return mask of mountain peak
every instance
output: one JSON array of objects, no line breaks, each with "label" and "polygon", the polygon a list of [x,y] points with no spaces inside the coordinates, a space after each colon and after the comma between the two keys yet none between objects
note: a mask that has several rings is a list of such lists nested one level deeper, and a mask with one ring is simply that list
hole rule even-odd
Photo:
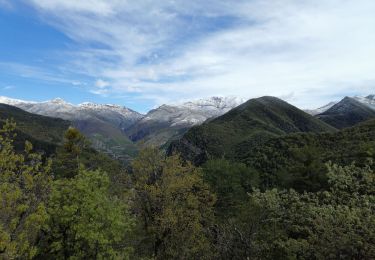
[{"label": "mountain peak", "polygon": [[244,142],[258,143],[273,137],[289,133],[304,132],[313,132],[334,131],[334,128],[305,113],[297,108],[278,98],[266,96],[249,100],[245,103],[220,116],[213,120],[207,121],[203,125],[192,128],[180,139],[172,142],[168,149],[169,154],[176,152],[181,154],[184,159],[191,161],[196,164],[202,164],[209,158],[233,158],[239,146]]},{"label": "mountain peak", "polygon": [[245,100],[242,99],[237,97],[230,97],[232,96],[226,97],[214,96],[208,98],[189,101],[177,106],[181,106],[191,108],[197,107],[198,108],[206,107],[210,107],[214,109],[220,109],[233,108],[243,103]]},{"label": "mountain peak", "polygon": [[366,97],[354,96],[356,97],[346,97],[336,104],[327,110],[316,116],[321,120],[339,129],[352,126],[360,122],[365,121],[371,119],[375,117],[375,102],[371,100]]},{"label": "mountain peak", "polygon": [[14,105],[22,103],[36,103],[31,101],[26,101],[18,99],[9,98],[4,96],[0,96],[0,103],[11,105]]},{"label": "mountain peak", "polygon": [[66,104],[72,105],[61,98],[57,97],[59,98],[55,98],[51,100],[47,101],[46,102],[46,103],[61,104],[68,105]]}]

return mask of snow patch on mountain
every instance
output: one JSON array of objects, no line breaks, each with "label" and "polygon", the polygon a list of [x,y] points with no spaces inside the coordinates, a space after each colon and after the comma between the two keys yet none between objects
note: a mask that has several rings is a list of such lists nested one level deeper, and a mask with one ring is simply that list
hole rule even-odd
[{"label": "snow patch on mountain", "polygon": [[60,118],[67,120],[86,120],[100,116],[103,120],[103,117],[107,117],[108,121],[114,118],[118,120],[135,122],[143,117],[143,115],[128,108],[110,104],[101,105],[87,102],[80,104],[77,106],[67,102],[61,98],[57,98],[42,102],[36,102],[13,99],[5,97],[0,97],[0,102],[18,107],[28,112],[48,116]]},{"label": "snow patch on mountain", "polygon": [[246,101],[237,97],[212,97],[207,99],[201,99],[182,103],[178,103],[169,105],[163,105],[155,109],[150,111],[141,121],[153,121],[166,122],[170,123],[170,127],[179,126],[191,126],[198,125],[211,118],[217,117],[224,114],[230,110],[236,107]]},{"label": "snow patch on mountain", "polygon": [[[366,96],[355,96],[351,98],[361,103],[374,110],[375,110],[375,95],[370,95]],[[306,110],[304,111],[314,116],[325,112],[331,108],[338,103],[340,103],[337,101],[333,101],[335,102],[331,102],[326,105],[316,109],[308,110]]]},{"label": "snow patch on mountain", "polygon": [[323,113],[332,107],[339,102],[331,102],[323,106],[316,109],[308,110],[303,110],[309,114],[313,115],[313,116]]},{"label": "snow patch on mountain", "polygon": [[354,99],[367,106],[370,107],[370,108],[375,110],[375,95],[369,95],[365,97],[357,96],[353,97]]}]

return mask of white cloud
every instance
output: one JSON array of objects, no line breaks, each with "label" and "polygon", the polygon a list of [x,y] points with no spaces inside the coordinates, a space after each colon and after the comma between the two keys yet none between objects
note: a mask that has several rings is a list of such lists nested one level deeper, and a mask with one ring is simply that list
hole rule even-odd
[{"label": "white cloud", "polygon": [[101,79],[99,79],[95,82],[95,86],[101,89],[106,88],[110,86],[110,83]]},{"label": "white cloud", "polygon": [[114,9],[116,6],[116,2],[121,2],[119,1],[93,0],[78,1],[74,0],[31,0],[30,2],[34,3],[37,6],[45,10],[53,11],[57,10],[62,11],[75,12],[79,13],[81,12],[88,13],[92,13],[102,15],[109,15],[114,13]]},{"label": "white cloud", "polygon": [[12,85],[8,85],[6,86],[5,86],[1,89],[5,91],[14,89],[16,87]]},{"label": "white cloud", "polygon": [[[39,10],[45,20],[61,30],[74,40],[87,47],[70,54],[72,61],[65,66],[90,76],[108,80],[98,80],[92,92],[98,94],[136,93],[137,98],[149,99],[156,102],[215,95],[235,95],[248,98],[263,95],[274,95],[288,98],[291,102],[304,107],[321,105],[340,93],[356,92],[360,94],[373,91],[375,79],[375,0],[322,0],[310,1],[304,0],[264,1],[260,0],[236,1],[223,0],[191,1],[180,0],[162,1],[140,0],[136,1],[104,0],[75,1],[71,0],[32,0],[28,1]],[[104,48],[92,48],[92,43],[101,44]]]}]

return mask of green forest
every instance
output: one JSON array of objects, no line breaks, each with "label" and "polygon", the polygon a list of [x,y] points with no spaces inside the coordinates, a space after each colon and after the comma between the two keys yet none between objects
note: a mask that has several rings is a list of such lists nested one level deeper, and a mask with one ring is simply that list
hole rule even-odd
[{"label": "green forest", "polygon": [[375,260],[375,0],[38,0],[0,0],[0,260]]},{"label": "green forest", "polygon": [[295,134],[272,138],[261,146],[239,153],[243,156],[228,158],[211,158],[198,167],[183,159],[177,154],[168,156],[162,150],[152,147],[143,149],[127,167],[91,149],[87,140],[77,129],[70,128],[66,131],[54,153],[42,153],[34,149],[30,141],[25,141],[22,149],[14,144],[20,143],[15,121],[5,120],[0,135],[0,259],[371,259],[375,258],[375,219],[374,128],[375,122],[371,121],[334,133],[317,133]]}]

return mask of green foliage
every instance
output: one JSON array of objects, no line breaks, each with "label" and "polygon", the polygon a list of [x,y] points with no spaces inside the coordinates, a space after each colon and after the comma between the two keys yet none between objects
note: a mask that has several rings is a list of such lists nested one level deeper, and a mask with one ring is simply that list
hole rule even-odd
[{"label": "green foliage", "polygon": [[238,147],[236,159],[261,172],[261,184],[262,188],[277,187],[293,188],[299,191],[316,191],[326,188],[327,182],[325,163],[331,161],[343,165],[348,165],[354,162],[359,166],[366,165],[375,159],[374,146],[375,148],[375,119],[351,128],[345,129],[335,133],[303,133],[293,134],[272,139],[258,146],[251,146],[245,143]]},{"label": "green foliage", "polygon": [[133,219],[129,214],[126,206],[124,202],[115,197],[111,196],[109,191],[110,183],[109,179],[104,172],[96,171],[90,171],[80,168],[77,175],[73,178],[54,181],[51,198],[48,205],[48,212],[50,216],[49,227],[47,234],[42,243],[43,252],[41,253],[42,258],[65,259],[111,259],[115,258],[124,259],[128,258],[130,249],[127,240],[133,225]]},{"label": "green foliage", "polygon": [[[249,259],[375,259],[375,243],[375,121],[370,121],[348,129],[329,133],[292,133],[299,131],[319,132],[332,129],[285,103],[273,98],[264,97],[250,102],[217,119],[191,130],[180,142],[199,164],[205,162],[200,169],[174,155],[167,157],[157,149],[145,148],[132,163],[129,176],[125,172],[121,164],[90,148],[85,138],[75,128],[69,128],[61,142],[51,144],[34,138],[35,134],[10,122],[3,121],[4,126],[0,133],[0,259]],[[34,151],[30,142],[23,142],[27,139],[38,141],[41,147],[53,152],[59,144],[52,162]]]},{"label": "green foliage", "polygon": [[219,214],[221,219],[230,216],[235,216],[238,212],[238,207],[248,198],[248,193],[258,186],[259,176],[258,172],[255,171],[240,163],[231,162],[224,159],[218,159],[214,160],[210,160],[203,165],[203,176],[204,180],[211,188],[217,196],[217,200],[215,206],[217,214]]},{"label": "green foliage", "polygon": [[77,129],[70,127],[64,134],[64,141],[61,147],[58,148],[56,152],[56,156],[54,160],[53,168],[53,172],[54,172],[57,178],[71,178],[78,174],[79,167],[80,161],[80,156],[87,143],[84,137]]},{"label": "green foliage", "polygon": [[134,208],[140,221],[140,227],[143,232],[144,237],[140,242],[139,252],[144,251],[157,259],[210,259],[212,256],[211,246],[208,233],[213,214],[212,208],[215,201],[215,197],[210,192],[208,188],[203,182],[201,172],[190,164],[183,165],[180,159],[176,156],[166,157],[157,150],[152,148],[141,151],[139,156],[133,163],[133,173],[135,182],[136,196]]},{"label": "green foliage", "polygon": [[334,165],[328,165],[328,182],[330,187],[328,191],[300,194],[293,190],[281,191],[274,189],[263,192],[257,191],[251,194],[247,204],[236,220],[221,228],[221,241],[226,240],[227,244],[222,249],[222,253],[226,258],[281,259],[373,259],[375,255],[375,195],[374,191],[375,183],[375,173],[370,167],[358,168],[353,165],[345,167],[341,167]]},{"label": "green foliage", "polygon": [[0,127],[4,125],[7,119],[11,118],[16,124],[14,131],[17,135],[13,140],[13,145],[16,151],[23,152],[25,141],[29,141],[32,142],[34,150],[45,154],[48,156],[52,155],[55,151],[58,145],[62,142],[62,138],[64,131],[68,128],[70,123],[64,120],[37,115],[29,113],[15,107],[2,104],[0,104]]},{"label": "green foliage", "polygon": [[32,146],[30,142],[25,142],[25,149],[23,153],[18,153],[14,151],[13,140],[16,136],[12,133],[16,127],[15,123],[7,120],[0,132],[0,258],[5,259],[30,259],[34,257],[37,252],[36,243],[48,218],[46,210],[46,202],[48,198],[51,183],[50,166],[50,160],[44,163],[40,155],[32,152]]},{"label": "green foliage", "polygon": [[210,159],[220,158],[233,159],[236,157],[236,147],[244,142],[248,142],[254,145],[258,145],[273,137],[298,132],[322,132],[326,131],[331,132],[336,130],[330,126],[293,106],[279,99],[271,97],[261,97],[263,98],[253,99],[221,116],[213,120],[192,128],[187,132],[181,140],[172,143],[169,149],[169,154],[178,153],[185,159],[199,165]]},{"label": "green foliage", "polygon": [[0,125],[2,125],[7,119],[12,118],[16,124],[16,129],[21,132],[25,134],[32,139],[43,141],[50,144],[58,144],[62,142],[62,135],[65,130],[70,126],[70,122],[65,120],[43,116],[30,113],[15,107],[3,104],[0,104]]}]

